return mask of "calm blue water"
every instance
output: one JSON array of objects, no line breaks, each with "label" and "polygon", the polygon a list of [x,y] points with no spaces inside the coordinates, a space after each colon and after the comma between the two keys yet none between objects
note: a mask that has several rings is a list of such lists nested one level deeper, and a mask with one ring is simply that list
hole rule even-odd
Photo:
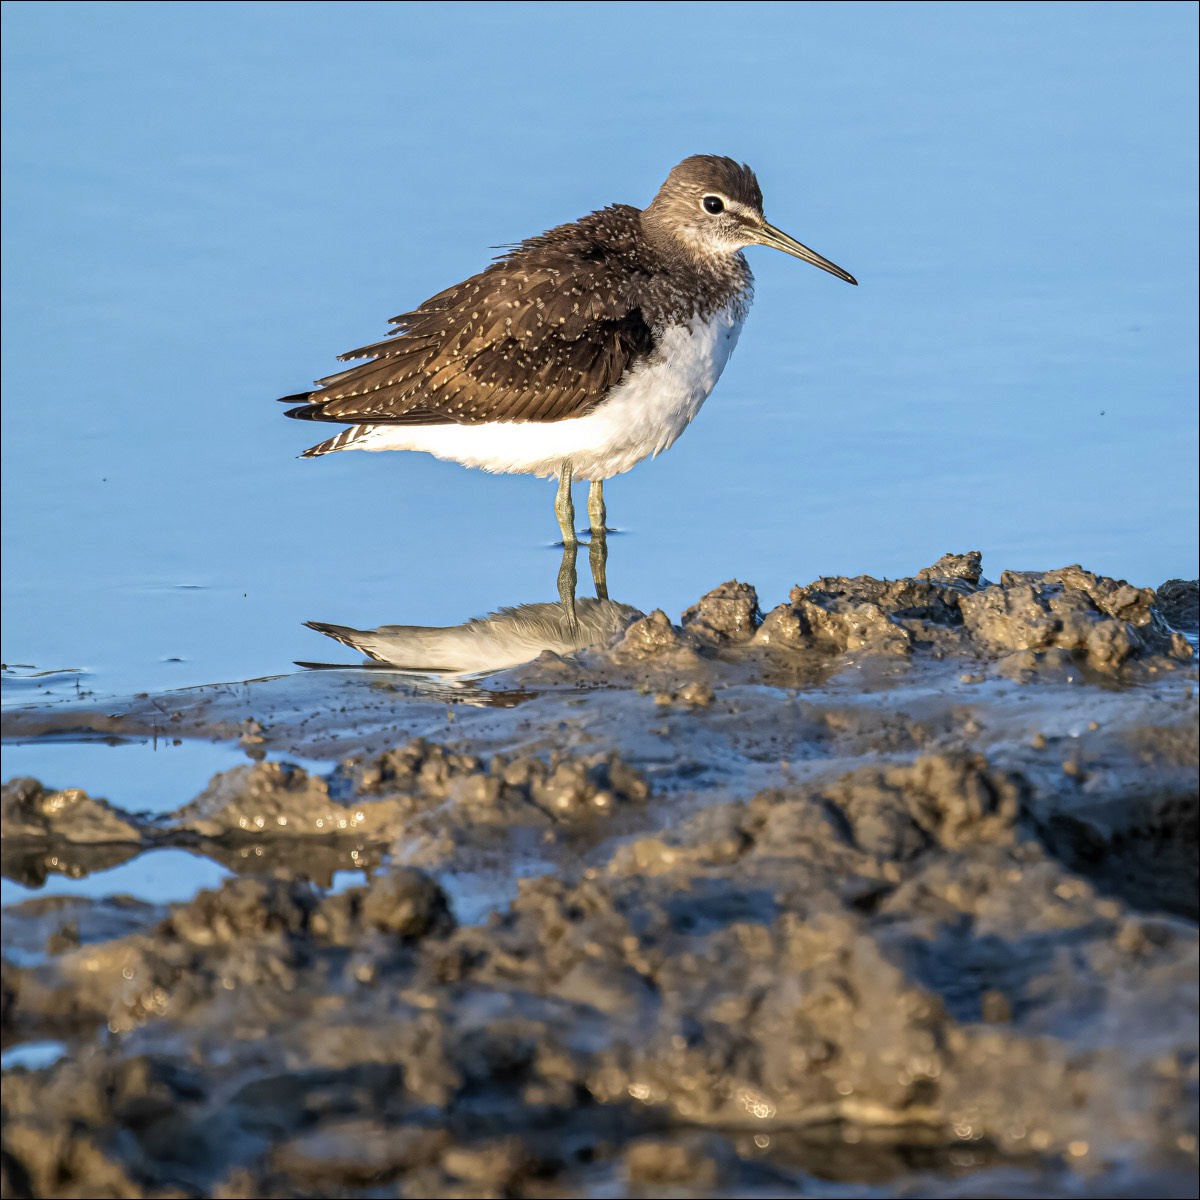
[{"label": "calm blue water", "polygon": [[771,220],[859,276],[857,290],[770,250],[751,251],[759,298],[736,355],[702,416],[670,453],[609,485],[613,598],[673,612],[731,575],[754,581],[767,606],[818,573],[910,573],[947,550],[983,549],[988,573],[1077,562],[1145,584],[1197,573],[1197,6],[1190,4],[491,5],[37,4],[4,5],[3,661],[40,670],[81,668],[100,695],[278,673],[331,650],[299,623],[454,623],[499,606],[553,597],[557,558],[549,482],[474,473],[418,455],[344,455],[299,462],[313,428],[284,420],[274,398],[334,369],[334,354],[382,334],[386,318],[483,266],[495,247],[615,200],[645,204],[676,160],[701,150],[733,154],[757,168]]}]

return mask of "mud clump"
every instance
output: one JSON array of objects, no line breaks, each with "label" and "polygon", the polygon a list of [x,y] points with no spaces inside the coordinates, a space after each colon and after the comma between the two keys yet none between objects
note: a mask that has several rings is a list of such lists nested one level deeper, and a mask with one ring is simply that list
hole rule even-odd
[{"label": "mud clump", "polygon": [[4,784],[0,797],[0,818],[5,833],[0,848],[0,863],[4,876],[31,886],[41,886],[50,875],[79,876],[112,868],[138,855],[153,836],[147,822],[77,788],[52,789],[31,778],[14,778]]},{"label": "mud clump", "polygon": [[682,615],[682,627],[704,640],[717,644],[746,642],[752,638],[760,622],[758,596],[753,586],[733,580],[723,584],[708,593]]},{"label": "mud clump", "polygon": [[759,631],[758,642],[795,649],[811,649],[828,654],[863,651],[886,655],[906,656],[922,645],[936,646],[942,651],[960,647],[961,639],[952,636],[963,624],[960,601],[983,584],[979,552],[962,555],[947,555],[912,579],[879,580],[869,576],[823,578],[807,586],[792,588],[788,602],[769,613]]},{"label": "mud clump", "polygon": [[970,551],[962,554],[946,553],[931,566],[918,570],[916,578],[924,580],[960,580],[971,587],[988,586],[982,575],[982,554],[978,551]]},{"label": "mud clump", "polygon": [[[1166,660],[1166,664],[1191,661],[1194,653],[1183,634],[1174,633],[1156,607],[1156,593],[1074,567],[1037,573],[1004,571],[998,585],[984,580],[979,552],[963,555],[946,555],[914,578],[889,581],[868,577],[828,577],[790,591],[789,602],[767,613],[753,641],[779,651],[827,654],[866,653],[883,656],[960,655],[1005,663],[1013,670],[1033,670],[1076,662],[1097,673],[1112,674],[1134,661]],[[1170,603],[1185,590],[1176,588],[1167,592]]]},{"label": "mud clump", "polygon": [[366,762],[350,761],[336,771],[331,781],[335,792],[395,805],[408,817],[449,809],[470,820],[506,824],[580,821],[612,813],[622,805],[643,803],[651,791],[643,775],[613,752],[586,756],[552,754],[548,761],[535,757],[494,755],[486,765],[478,756],[457,753],[420,739]]},{"label": "mud clump", "polygon": [[457,822],[525,823],[569,823],[611,813],[623,805],[644,803],[651,790],[641,773],[612,752],[583,756],[552,754],[548,761],[530,756],[494,756],[490,761],[418,739],[375,757],[348,759],[325,780],[291,763],[267,762],[237,767],[219,774],[196,799],[160,821],[154,829],[160,843],[170,844],[187,834],[209,839],[272,838],[354,838],[361,842],[389,843],[411,831],[414,822],[437,811],[448,828]]},{"label": "mud clump", "polygon": [[627,667],[648,666],[658,671],[669,670],[685,673],[692,673],[700,663],[702,640],[688,631],[676,628],[662,610],[655,610],[646,616],[632,623],[608,651],[608,656],[616,664]]},{"label": "mud clump", "polygon": [[316,905],[312,890],[300,881],[234,879],[217,891],[201,891],[189,904],[178,906],[156,931],[166,940],[177,940],[195,946],[230,946],[243,939],[277,935],[288,941],[303,937],[307,931],[311,914]]},{"label": "mud clump", "polygon": [[960,607],[969,632],[979,645],[996,652],[1032,652],[1063,651],[1076,655],[1097,671],[1113,672],[1132,658],[1160,654],[1189,661],[1192,653],[1184,638],[1170,632],[1154,613],[1154,592],[1091,574],[1076,566],[1040,574],[1004,572],[999,586],[988,588],[963,599]]},{"label": "mud clump", "polygon": [[910,656],[923,634],[926,641],[947,641],[945,632],[963,624],[959,608],[960,591],[954,583],[924,579],[883,581],[866,576],[854,578],[824,578],[804,587],[793,587],[788,602],[767,613],[755,639],[759,644],[826,654],[865,651],[879,655]]},{"label": "mud clump", "polygon": [[[234,879],[149,923],[23,966],[6,965],[4,1031],[9,1040],[54,1032],[47,1015],[74,1007],[74,1027],[122,1031],[43,1071],[5,1074],[5,1160],[15,1194],[57,1196],[117,1188],[130,1195],[457,1195],[568,1195],[602,1183],[607,1195],[808,1194],[813,1169],[852,1178],[873,1158],[868,1144],[852,1169],[811,1146],[795,1163],[786,1148],[797,1131],[906,1129],[943,1171],[969,1143],[975,1168],[1009,1160],[1027,1191],[1083,1155],[1104,1178],[1106,1145],[1136,1145],[1157,1170],[1194,1171],[1196,929],[1103,894],[1045,849],[1032,825],[1035,788],[1020,774],[968,751],[921,755],[908,764],[868,764],[832,777],[717,803],[621,845],[573,879],[547,875],[522,881],[514,900],[480,925],[456,925],[444,889],[420,869],[387,867],[362,886],[327,895],[301,879]],[[622,786],[616,765],[498,760],[489,765],[426,742],[347,768],[341,785],[452,795],[462,779],[485,779],[541,809],[559,794]],[[956,1194],[952,1171],[920,1194]],[[39,915],[18,905],[5,924],[19,926]],[[1096,1036],[1120,1014],[1121,1037]]]},{"label": "mud clump", "polygon": [[353,939],[353,931],[360,927],[409,942],[428,936],[449,933],[455,925],[448,901],[442,889],[425,873],[412,868],[395,868],[376,877],[368,887],[351,889],[327,899],[318,910],[312,926],[317,933],[328,931],[329,939],[349,944]]},{"label": "mud clump", "polygon": [[704,682],[693,681],[673,690],[656,692],[655,703],[661,707],[680,706],[694,710],[700,710],[708,707],[714,703],[716,696],[713,688]]},{"label": "mud clump", "polygon": [[1156,590],[1156,605],[1166,620],[1174,629],[1195,634],[1200,630],[1200,581],[1194,580],[1188,581],[1174,579],[1166,582]]},{"label": "mud clump", "polygon": [[451,782],[458,779],[477,776],[484,772],[483,762],[478,756],[454,752],[420,738],[366,761],[354,760],[344,764],[333,776],[334,793],[345,791],[363,796],[432,794],[438,799],[444,799]]},{"label": "mud clump", "polygon": [[253,834],[266,829],[291,836],[321,836],[356,828],[367,820],[365,813],[357,813],[331,800],[326,783],[291,763],[263,762],[250,766],[240,766],[218,774],[201,795],[169,817],[169,824],[179,830],[187,830],[206,837],[221,837],[238,833]]},{"label": "mud clump", "polygon": [[[286,994],[314,981],[321,949],[367,941],[378,958],[427,936],[449,932],[455,926],[443,891],[427,875],[409,867],[381,873],[368,885],[325,896],[302,879],[233,878],[216,890],[204,890],[186,904],[173,906],[168,916],[107,940],[53,945],[54,955],[23,969],[10,966],[5,977],[9,998],[5,1037],[70,1033],[92,1025],[127,1031],[164,1016],[181,1023],[195,1010],[215,1005],[235,1020],[236,996],[225,1003],[225,993],[244,987],[263,987],[261,1015],[271,1011],[283,1018]],[[21,906],[22,924],[39,915]],[[248,1010],[237,1021],[254,1019]]]},{"label": "mud clump", "polygon": [[80,789],[49,790],[35,779],[17,778],[4,783],[0,796],[0,814],[6,839],[29,840],[52,840],[83,845],[140,842],[143,830],[135,820],[103,800],[94,799]]},{"label": "mud clump", "polygon": [[933,846],[954,850],[979,842],[1010,841],[1016,820],[1029,796],[1028,784],[1019,776],[988,769],[985,758],[976,754],[919,757],[911,766],[866,769],[846,778],[828,797],[840,806],[857,846],[884,858],[905,861]]}]

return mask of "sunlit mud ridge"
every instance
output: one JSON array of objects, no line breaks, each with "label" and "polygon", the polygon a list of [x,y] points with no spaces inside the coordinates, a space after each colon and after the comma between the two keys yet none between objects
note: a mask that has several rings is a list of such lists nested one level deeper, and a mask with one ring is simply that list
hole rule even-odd
[{"label": "sunlit mud ridge", "polygon": [[[215,858],[233,877],[182,905],[47,896],[4,913],[3,1044],[59,1043],[57,1063],[4,1072],[4,1191],[11,1196],[1194,1195],[1197,1157],[1197,757],[1196,584],[1174,581],[1153,593],[1076,569],[983,580],[977,555],[961,555],[900,581],[818,579],[763,616],[751,586],[724,583],[673,621],[612,605],[597,643],[570,650],[549,606],[461,632],[337,631],[378,663],[400,645],[403,669],[338,669],[93,705],[42,705],[4,714],[5,737],[215,738],[241,744],[252,757],[163,818],[147,818],[54,781],[12,780],[3,789],[3,873],[33,885],[54,871],[79,876],[169,844]],[[420,644],[441,655],[439,676],[415,674]],[[509,659],[501,672],[477,679],[484,653]],[[330,889],[342,869],[358,882]]]}]

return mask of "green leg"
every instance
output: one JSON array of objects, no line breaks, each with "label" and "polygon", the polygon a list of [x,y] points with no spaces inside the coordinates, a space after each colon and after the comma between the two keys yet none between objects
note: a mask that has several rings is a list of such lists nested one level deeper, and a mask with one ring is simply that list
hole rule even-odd
[{"label": "green leg", "polygon": [[574,509],[571,491],[572,479],[572,470],[570,462],[564,462],[560,471],[558,491],[555,502],[555,510],[563,540],[563,554],[558,576],[558,591],[568,629],[574,635],[578,629],[575,596],[577,584],[577,572],[576,561],[578,546]]},{"label": "green leg", "polygon": [[572,468],[570,462],[564,462],[560,470],[558,491],[555,502],[555,513],[559,524],[564,546],[577,544],[574,508],[571,490],[572,482]]},{"label": "green leg", "polygon": [[606,509],[604,500],[602,480],[594,480],[590,486],[588,498],[588,510],[591,530],[593,534],[606,532]]},{"label": "green leg", "polygon": [[596,480],[591,483],[588,499],[588,509],[591,532],[591,539],[589,549],[589,560],[597,597],[602,600],[608,600],[606,576],[607,551],[606,528],[606,511],[603,494],[603,480]]}]

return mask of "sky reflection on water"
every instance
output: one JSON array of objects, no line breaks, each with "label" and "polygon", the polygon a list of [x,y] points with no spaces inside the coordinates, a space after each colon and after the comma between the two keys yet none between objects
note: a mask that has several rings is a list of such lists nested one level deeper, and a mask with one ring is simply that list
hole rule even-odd
[{"label": "sky reflection on water", "polygon": [[759,296],[736,355],[704,413],[671,452],[609,485],[613,595],[672,613],[732,575],[755,582],[766,605],[820,573],[908,574],[948,550],[983,549],[987,573],[1080,562],[1144,585],[1196,574],[1196,7],[1188,5],[741,5],[736,29],[722,5],[112,5],[7,4],[4,10],[5,275],[3,449],[4,661],[85,670],[101,694],[279,673],[322,652],[300,622],[452,624],[505,605],[555,597],[549,483],[475,473],[419,455],[346,454],[299,462],[311,428],[284,421],[274,399],[333,369],[335,353],[383,333],[386,318],[483,266],[494,247],[615,200],[646,203],[672,163],[697,150],[733,153],[759,171],[770,219],[857,274],[857,290],[769,251],[751,252]]}]

